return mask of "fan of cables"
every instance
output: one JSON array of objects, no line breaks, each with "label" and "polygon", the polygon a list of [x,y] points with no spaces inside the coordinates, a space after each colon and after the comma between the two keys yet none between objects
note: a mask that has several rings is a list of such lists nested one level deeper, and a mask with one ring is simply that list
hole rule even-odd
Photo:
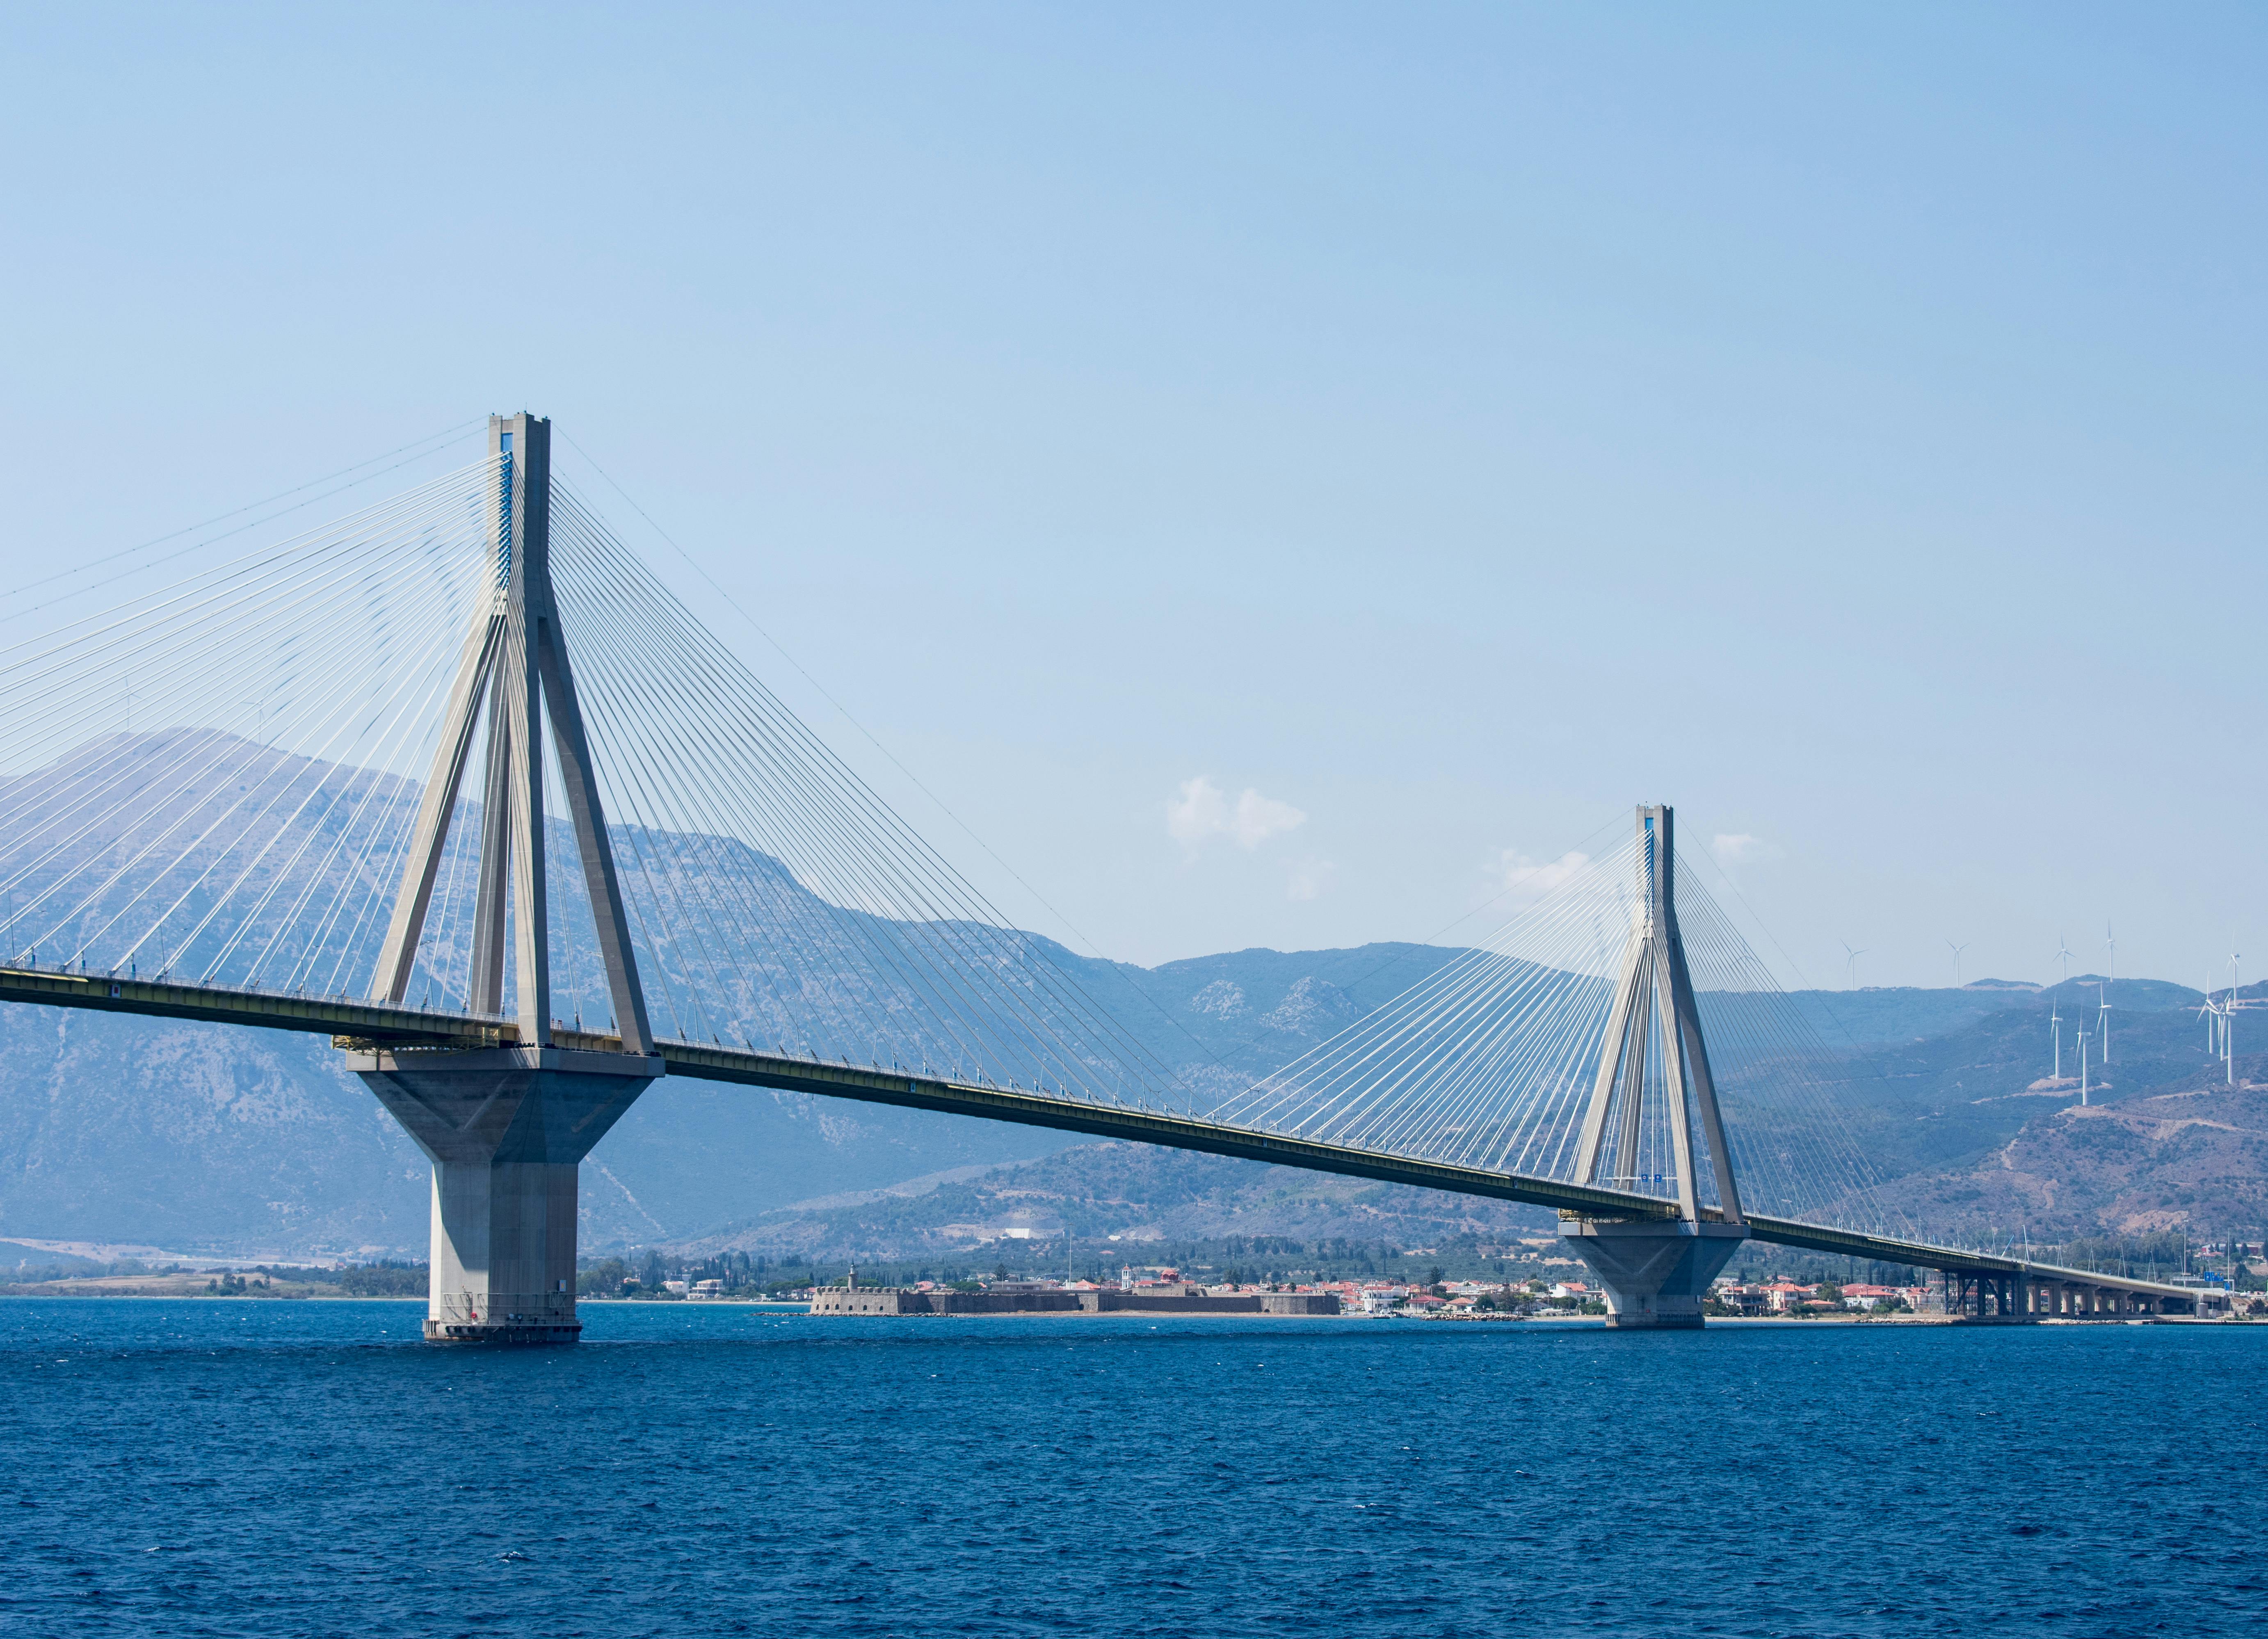
[{"label": "fan of cables", "polygon": [[[681,1040],[1158,1107],[1187,1104],[1168,1069],[1084,990],[1059,945],[1017,929],[814,734],[611,530],[594,507],[555,473],[550,512],[552,578],[631,930],[636,965],[656,1030]],[[544,739],[553,1006],[564,1017],[590,1024],[611,1016],[590,907],[575,857],[555,747]],[[480,820],[477,794],[468,790],[453,821],[409,994],[462,1007],[472,967],[471,927]]]},{"label": "fan of cables", "polygon": [[[1332,1037],[1214,1108],[1213,1119],[1353,1148],[1564,1182],[1590,1181],[1631,1193],[1675,1198],[1677,1122],[1686,1123],[1703,1204],[1717,1203],[1690,1066],[1665,1053],[1661,1022],[1644,1016],[1633,1037],[1641,1060],[1611,1084],[1600,1164],[1590,1180],[1576,1178],[1581,1136],[1607,1045],[1617,989],[1640,914],[1635,841],[1581,864],[1485,941]],[[1853,1070],[1828,1049],[1681,856],[1676,907],[1734,1174],[1746,1208],[1775,1215],[1835,1214],[1852,1228],[1881,1228],[1874,1175],[1837,1119]]]},{"label": "fan of cables", "polygon": [[357,995],[367,981],[465,621],[487,587],[484,497],[493,487],[492,462],[452,472],[334,524],[193,573],[122,606],[68,620],[0,652],[0,941],[12,963],[148,974],[248,989]]},{"label": "fan of cables", "polygon": [[[490,457],[329,526],[251,552],[0,650],[0,937],[12,963],[342,997],[369,993],[465,636],[495,597],[500,463]],[[1016,929],[824,746],[564,483],[554,481],[553,578],[633,932],[634,957],[656,1027],[681,1039],[1152,1106],[1187,1107],[1171,1073],[1084,992],[1060,946]],[[612,1011],[554,745],[541,733],[552,1005],[561,1022],[599,1026]],[[470,780],[460,790],[407,986],[409,1004],[459,1012],[468,1008],[484,793]],[[518,1006],[509,974],[502,1011]]]}]

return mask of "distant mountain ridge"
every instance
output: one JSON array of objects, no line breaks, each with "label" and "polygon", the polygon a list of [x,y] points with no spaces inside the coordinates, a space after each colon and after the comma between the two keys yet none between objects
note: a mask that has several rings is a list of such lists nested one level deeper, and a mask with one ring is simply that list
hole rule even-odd
[{"label": "distant mountain ridge", "polygon": [[[155,1020],[6,1006],[0,1018],[0,1236],[150,1243],[233,1253],[399,1254],[423,1249],[428,1215],[425,1163],[321,1040]],[[849,1059],[959,1067],[934,981],[906,980],[916,945],[949,946],[961,959],[1069,975],[1076,992],[1034,1004],[1048,1027],[1075,1026],[1090,1006],[1115,1023],[1080,1048],[1124,1055],[1097,1068],[1133,1078],[1161,1066],[1200,1108],[1232,1095],[1469,952],[1404,942],[1296,953],[1255,948],[1142,967],[1079,956],[1038,935],[969,922],[898,923],[827,903],[780,860],[732,840],[616,827],[617,851],[686,906],[729,893],[762,910],[721,986],[700,982],[666,937],[639,958],[659,1028]],[[663,1081],[647,1093],[591,1157],[581,1207],[586,1246],[683,1239],[762,1220],[799,1201],[882,1189],[953,1169],[1035,1162],[1071,1144],[1065,1135],[808,1097]],[[1921,1181],[2007,1144],[2041,1109],[2030,1084],[2045,1073],[2044,1019],[2092,1016],[2098,980],[2040,989],[1992,980],[1950,990],[1891,989],[1795,993],[1793,1006],[1828,1048],[1845,1055],[1843,1122],[1916,1204],[1949,1205]],[[258,975],[321,955],[327,990],[368,969],[391,880],[342,842],[406,820],[416,796],[411,782],[356,773],[342,785],[360,819],[328,807],[259,852],[257,913],[275,922],[276,946],[219,917],[218,871],[182,900],[184,972],[207,962]],[[115,845],[135,821],[113,797],[184,753],[180,730],[117,737],[0,785],[17,812],[104,816],[20,871],[9,915],[52,899],[70,940],[99,937],[155,879],[103,864],[99,891],[81,896],[71,871]],[[2113,987],[2114,1097],[2170,1087],[2196,1070],[2195,990],[2129,979]],[[1285,1220],[1445,1212],[1299,1177],[1237,1185],[1237,1165],[1162,1155],[1110,1168],[1166,1190],[1175,1166],[1199,1168],[1214,1211],[1248,1190]],[[549,833],[556,1012],[604,1018],[594,939],[563,820]],[[326,767],[221,734],[230,752],[225,778],[210,771],[149,799],[159,824],[206,800],[225,806],[271,779],[282,793],[321,778]],[[468,905],[435,913],[416,981],[442,1001],[468,946]],[[1717,1065],[1735,1127],[1785,1151],[1802,1140],[1794,1111],[1736,1106],[1743,1065],[1729,1053]],[[335,953],[279,908],[351,891],[364,907]],[[476,821],[460,817],[446,871],[453,884]],[[216,849],[254,823],[247,810],[197,844]],[[1711,1003],[1730,1021],[1759,1000],[1729,992]],[[1109,1210],[1136,1229],[1150,1208],[1129,1196]],[[940,1201],[887,1214],[904,1231]],[[1005,1047],[1009,1074],[1044,1030]],[[827,1233],[852,1234],[871,1219],[853,1214]]]},{"label": "distant mountain ridge", "polygon": [[[39,1238],[129,1240],[218,1253],[401,1254],[422,1250],[427,1214],[425,1163],[322,1042],[210,1026],[0,1007],[0,1232]],[[815,1197],[882,1189],[953,1169],[1031,1164],[1076,1144],[1070,1136],[808,1097],[663,1081],[643,1098],[586,1166],[583,1215],[586,1246],[694,1242],[738,1223],[740,1235],[803,1250],[860,1250],[859,1235],[925,1237],[924,1214],[974,1212],[932,1190],[881,1213],[836,1208],[830,1219],[782,1210]],[[2042,1099],[2026,1090],[2046,1073],[2049,1011],[2095,1006],[2088,981],[2034,990],[1796,992],[1824,1037],[1861,1042],[1876,1073],[1852,1102],[1850,1121],[1914,1210],[1969,1209],[1952,1184],[2077,1097]],[[1388,944],[1305,953],[1249,949],[1144,968],[1072,959],[1084,982],[1192,1084],[1229,1088],[1291,1056],[1459,956],[1448,947]],[[1246,1216],[1253,1232],[1385,1232],[1415,1236],[1414,1224],[1450,1209],[1444,1200],[1237,1163],[1160,1153],[1109,1169],[1112,1178],[1167,1180],[1194,1168],[1161,1199],[1064,1207],[1130,1233],[1150,1225],[1177,1234]],[[2114,986],[2113,1067],[2113,1099],[2137,1099],[2201,1074],[2195,990],[2129,979]],[[2124,1214],[2180,1209],[2143,1202],[2151,1169],[2127,1157]],[[990,1174],[962,1185],[973,1196],[1012,1186],[1012,1174]],[[1046,1174],[1049,1193],[1064,1196],[1068,1159]],[[2076,1187],[2058,1192],[2066,1205],[2095,1196]],[[1489,1209],[1491,1224],[1525,1221]]]}]

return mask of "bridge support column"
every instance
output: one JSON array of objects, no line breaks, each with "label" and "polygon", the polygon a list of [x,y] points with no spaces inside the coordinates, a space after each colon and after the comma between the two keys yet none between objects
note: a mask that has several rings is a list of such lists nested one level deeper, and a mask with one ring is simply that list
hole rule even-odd
[{"label": "bridge support column", "polygon": [[1561,1222],[1562,1238],[1598,1279],[1606,1292],[1609,1327],[1625,1329],[1691,1329],[1704,1326],[1703,1303],[1712,1282],[1749,1236],[1745,1225],[1683,1220],[1607,1220],[1578,1218]]},{"label": "bridge support column", "polygon": [[[1715,1094],[1713,1076],[1676,914],[1674,813],[1668,806],[1648,805],[1636,810],[1632,914],[1575,1159],[1579,1180],[1649,1194],[1660,1182],[1674,1183],[1675,1216],[1648,1219],[1562,1216],[1561,1235],[1605,1288],[1610,1328],[1699,1329],[1708,1286],[1749,1234]],[[1713,1214],[1705,1217],[1705,1179],[1714,1193]],[[1658,1172],[1664,1146],[1674,1172],[1665,1180]]]},{"label": "bridge support column", "polygon": [[[519,1046],[474,1051],[381,1050],[359,1055],[353,1067],[433,1163],[431,1268],[425,1336],[430,1341],[573,1342],[579,1335],[574,1291],[579,1161],[664,1068],[650,1030],[602,801],[549,566],[550,423],[524,414],[490,417],[495,592],[469,625],[373,978],[373,1000],[400,1004],[416,970],[432,898],[480,724],[486,722],[486,773],[465,1001],[470,1012],[495,1017],[505,1011],[507,965]],[[600,1053],[553,1047],[544,731],[547,724],[622,1051]]]},{"label": "bridge support column", "polygon": [[664,1067],[658,1058],[546,1049],[507,1048],[476,1052],[384,1052],[357,1056],[353,1067],[433,1164],[433,1182],[427,1341],[564,1344],[579,1337],[575,1297],[579,1162]]}]

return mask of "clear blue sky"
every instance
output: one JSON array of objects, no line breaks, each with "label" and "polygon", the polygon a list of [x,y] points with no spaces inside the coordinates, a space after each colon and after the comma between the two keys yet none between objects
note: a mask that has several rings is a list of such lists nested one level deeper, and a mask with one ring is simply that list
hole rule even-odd
[{"label": "clear blue sky", "polygon": [[[1405,8],[1300,6],[45,8],[1,23],[4,578],[133,543],[498,408],[549,413],[870,730],[1105,952],[1137,959],[1425,936],[1651,798],[1675,802],[1690,847],[1726,836],[1745,896],[1811,978],[1881,982],[1943,982],[1958,938],[1969,974],[2051,978],[2059,936],[2097,966],[2104,919],[2117,919],[2121,967],[2196,982],[2238,948],[2265,974],[2260,755],[2268,19],[2240,6]],[[1063,931],[861,743],[744,624],[718,626],[1021,921]],[[598,496],[682,585],[692,578],[595,480]]]}]

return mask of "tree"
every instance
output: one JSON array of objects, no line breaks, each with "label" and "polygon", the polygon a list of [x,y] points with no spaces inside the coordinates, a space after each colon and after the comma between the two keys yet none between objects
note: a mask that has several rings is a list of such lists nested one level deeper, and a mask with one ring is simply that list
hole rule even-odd
[{"label": "tree", "polygon": [[620,1258],[608,1258],[578,1270],[577,1280],[578,1297],[591,1297],[617,1294],[630,1273],[627,1264]]},{"label": "tree", "polygon": [[336,1272],[335,1283],[351,1296],[369,1297],[422,1297],[427,1295],[430,1275],[426,1265],[383,1262],[366,1266],[351,1266]]}]

